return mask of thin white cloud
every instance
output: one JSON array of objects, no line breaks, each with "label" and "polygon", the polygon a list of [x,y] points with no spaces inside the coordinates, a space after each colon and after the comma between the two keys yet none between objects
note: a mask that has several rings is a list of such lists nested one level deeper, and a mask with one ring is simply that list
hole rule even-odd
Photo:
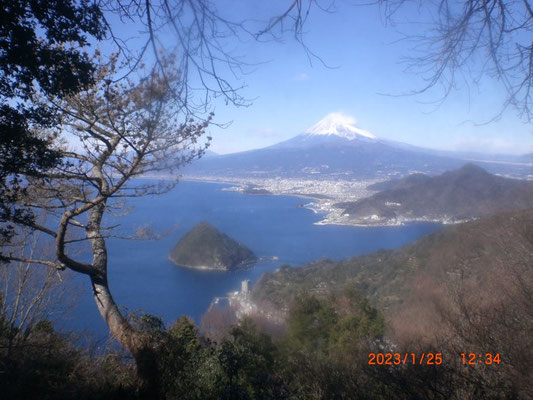
[{"label": "thin white cloud", "polygon": [[305,81],[310,79],[310,77],[307,73],[303,72],[302,72],[293,77],[293,80],[296,81]]},{"label": "thin white cloud", "polygon": [[503,154],[525,154],[533,152],[533,144],[523,143],[497,138],[466,138],[450,145],[449,150],[468,151],[472,151],[496,154],[498,153]]}]

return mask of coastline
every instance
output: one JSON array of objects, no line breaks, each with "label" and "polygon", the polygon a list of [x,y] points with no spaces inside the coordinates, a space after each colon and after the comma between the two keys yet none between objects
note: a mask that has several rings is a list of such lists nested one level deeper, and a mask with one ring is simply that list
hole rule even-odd
[{"label": "coastline", "polygon": [[174,266],[194,270],[207,271],[230,272],[249,269],[253,267],[257,262],[261,260],[261,258],[257,258],[253,260],[247,261],[242,262],[237,266],[233,268],[220,268],[209,266],[195,266],[180,264],[174,261],[170,255],[167,258]]},{"label": "coastline", "polygon": [[[185,176],[181,179],[187,181],[213,183],[233,185],[222,190],[233,191],[244,194],[270,196],[290,196],[313,201],[300,206],[322,216],[320,220],[313,224],[317,225],[355,226],[363,228],[371,228],[393,226],[403,226],[411,223],[424,222],[432,222],[446,224],[453,224],[465,221],[455,221],[445,218],[437,218],[396,219],[384,221],[370,221],[366,222],[350,219],[349,215],[344,214],[343,210],[334,206],[335,204],[348,201],[355,201],[373,195],[377,191],[368,189],[368,186],[384,180],[374,179],[353,181],[341,180],[304,180],[280,178],[245,178]],[[259,193],[252,193],[256,189]],[[259,191],[267,191],[267,193]]]},{"label": "coastline", "polygon": [[[274,178],[267,179],[261,178],[240,178],[198,177],[184,176],[182,180],[187,181],[213,183],[234,185],[223,190],[239,192],[243,194],[288,196],[311,200],[311,202],[300,206],[322,216],[320,221],[315,222],[315,225],[336,225],[355,226],[349,221],[342,221],[333,216],[341,211],[332,205],[344,201],[355,201],[375,193],[365,188],[370,185],[377,182],[377,180],[359,181],[327,181]],[[256,189],[259,193],[252,193]]]},{"label": "coastline", "polygon": [[[243,194],[258,195],[268,195],[291,196],[313,201],[300,206],[320,215],[322,219],[313,225],[324,225],[351,226],[368,228],[402,226],[413,223],[428,222],[446,224],[458,224],[467,220],[454,220],[447,218],[398,218],[382,221],[364,221],[350,219],[349,215],[344,214],[342,209],[333,206],[339,202],[355,201],[370,196],[377,192],[366,188],[372,184],[383,181],[377,179],[353,181],[333,180],[303,180],[280,178],[245,178],[184,176],[181,180],[188,181],[233,185],[222,190],[239,192]],[[255,189],[259,193],[252,193]]]}]

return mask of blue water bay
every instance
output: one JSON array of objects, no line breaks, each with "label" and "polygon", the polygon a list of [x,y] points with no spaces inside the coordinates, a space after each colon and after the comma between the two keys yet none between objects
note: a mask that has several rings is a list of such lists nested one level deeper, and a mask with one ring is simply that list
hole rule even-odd
[{"label": "blue water bay", "polygon": [[[225,184],[183,181],[168,194],[129,200],[130,213],[117,219],[113,218],[108,223],[120,222],[119,233],[129,235],[137,228],[148,226],[162,236],[156,240],[139,241],[113,238],[108,241],[110,287],[118,304],[130,311],[139,310],[162,317],[169,324],[181,315],[188,315],[198,322],[213,298],[239,289],[241,280],[250,279],[253,285],[263,273],[272,271],[284,264],[298,265],[321,258],[340,259],[384,249],[397,248],[442,227],[434,223],[419,223],[403,226],[371,228],[313,224],[321,219],[320,215],[297,205],[310,200],[287,196],[253,195],[224,190]],[[252,268],[232,272],[200,271],[177,267],[168,260],[170,250],[183,234],[200,221],[207,221],[225,233],[244,244],[261,257],[277,257],[277,260],[261,260]],[[82,289],[79,302],[64,327],[80,331],[87,331],[99,337],[107,335],[107,329],[99,315],[91,295],[87,277],[75,277],[74,284]]]}]

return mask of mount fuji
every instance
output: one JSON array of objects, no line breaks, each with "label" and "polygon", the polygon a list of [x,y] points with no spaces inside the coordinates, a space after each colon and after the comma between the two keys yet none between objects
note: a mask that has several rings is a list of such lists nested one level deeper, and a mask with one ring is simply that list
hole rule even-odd
[{"label": "mount fuji", "polygon": [[270,146],[264,149],[295,148],[300,148],[324,145],[356,146],[362,143],[375,143],[379,141],[376,136],[371,133],[356,126],[356,119],[339,113],[331,113],[309,128],[303,133],[283,142]]},{"label": "mount fuji", "polygon": [[306,133],[310,136],[328,136],[335,135],[350,140],[363,137],[369,139],[377,139],[374,135],[369,132],[356,127],[356,120],[352,117],[344,115],[340,113],[331,113],[314,125],[308,129]]},{"label": "mount fuji", "polygon": [[[440,154],[433,150],[421,148],[407,144],[381,139],[370,132],[357,127],[355,118],[339,113],[331,113],[299,135],[274,145],[259,149],[230,154],[213,156],[197,161],[182,172],[187,176],[204,176],[240,178],[273,178],[326,179],[367,179],[388,177],[392,175],[407,175],[413,172],[420,172],[433,175],[457,168],[465,164],[465,159],[457,153]],[[500,163],[490,164],[482,162],[483,167],[492,172],[519,175],[524,174],[516,171],[518,167]]]}]

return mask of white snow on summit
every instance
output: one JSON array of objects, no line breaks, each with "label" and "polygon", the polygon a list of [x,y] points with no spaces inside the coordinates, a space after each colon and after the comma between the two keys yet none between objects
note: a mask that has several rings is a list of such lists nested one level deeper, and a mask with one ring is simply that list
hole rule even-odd
[{"label": "white snow on summit", "polygon": [[354,139],[358,136],[360,136],[371,139],[376,139],[376,136],[365,130],[356,127],[356,119],[350,116],[345,115],[341,113],[330,113],[325,117],[306,131],[307,134],[312,135],[336,135],[350,140]]}]

